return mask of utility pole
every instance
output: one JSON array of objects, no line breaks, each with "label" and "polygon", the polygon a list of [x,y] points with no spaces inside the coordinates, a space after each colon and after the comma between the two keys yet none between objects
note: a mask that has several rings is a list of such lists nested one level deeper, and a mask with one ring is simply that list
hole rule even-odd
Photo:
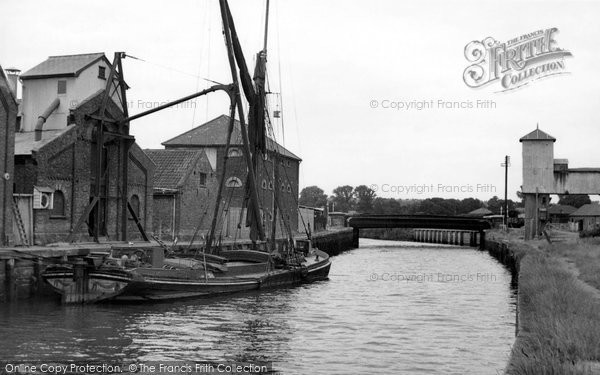
[{"label": "utility pole", "polygon": [[506,155],[504,163],[500,165],[505,168],[505,188],[504,203],[503,222],[507,229],[508,225],[508,204],[507,193],[508,185],[507,187],[508,177],[508,168],[510,165],[510,156]]}]

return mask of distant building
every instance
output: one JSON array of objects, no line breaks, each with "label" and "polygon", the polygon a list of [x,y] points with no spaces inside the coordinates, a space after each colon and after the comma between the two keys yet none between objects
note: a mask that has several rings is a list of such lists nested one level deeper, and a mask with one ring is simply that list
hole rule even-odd
[{"label": "distant building", "polygon": [[12,85],[1,66],[0,67],[0,246],[9,245],[13,240],[13,209],[12,211],[13,199],[14,167],[13,159],[14,145],[14,133],[16,125],[17,110],[16,93],[16,86],[14,91]]},{"label": "distant building", "polygon": [[[107,132],[102,153],[102,179],[95,182],[96,138],[97,121],[89,116],[98,115],[111,66],[103,53],[92,54],[63,56],[53,56],[22,75],[23,91],[21,128],[15,135],[15,196],[18,202],[19,211],[29,229],[26,235],[36,244],[42,244],[65,241],[71,230],[81,218],[85,222],[75,234],[75,240],[90,241],[90,229],[95,226],[96,211],[100,214],[99,236],[112,240],[120,239],[123,232],[122,223],[124,205],[120,193],[123,189],[123,171],[127,168],[127,200],[140,220],[142,227],[149,231],[152,223],[152,179],[155,165],[134,142],[133,137],[129,136],[122,140]],[[125,115],[115,94],[108,102],[107,114],[110,118],[121,119]],[[98,182],[100,186],[100,199],[94,210],[86,217],[82,217]],[[140,238],[137,226],[133,220],[128,220],[126,228],[130,238]],[[110,124],[106,127],[116,135],[117,125]],[[126,149],[128,158],[124,160]]]},{"label": "distant building", "polygon": [[[277,220],[278,225],[277,232],[278,237],[284,236],[287,231],[282,225],[282,216],[288,224],[292,233],[298,233],[298,187],[300,158],[268,137],[267,142],[267,154],[260,161],[256,177],[259,199],[262,203],[261,211],[263,224],[269,233],[273,215],[273,199],[275,188],[279,191],[281,211],[278,215]],[[222,199],[227,207],[224,213],[220,235],[225,238],[249,238],[249,228],[245,227],[246,210],[241,214],[246,188],[247,168],[243,153],[240,123],[236,119],[231,140],[231,146],[228,153],[228,164],[225,179],[225,187]],[[180,149],[203,150],[206,154],[211,166],[219,180],[223,174],[222,167],[225,151],[227,131],[230,120],[229,116],[222,115],[189,131],[162,143],[167,150]],[[279,180],[274,183],[274,159],[277,154]]]},{"label": "distant building", "polygon": [[327,218],[327,223],[328,227],[333,228],[346,227],[347,225],[347,219],[349,215],[348,213],[340,212],[329,212]]},{"label": "distant building", "polygon": [[570,213],[570,218],[571,222],[575,223],[575,228],[580,231],[583,230],[590,230],[595,229],[600,227],[600,204],[595,203],[584,205],[571,214]]},{"label": "distant building", "polygon": [[550,206],[547,210],[548,218],[551,223],[569,223],[570,215],[578,209],[569,205],[563,205],[557,204]]},{"label": "distant building", "polygon": [[540,236],[545,224],[549,219],[549,213],[550,195],[561,195],[570,194],[593,195],[600,194],[600,168],[573,168],[569,166],[567,159],[554,157],[554,144],[557,139],[537,128],[519,139],[522,144],[522,158],[523,162],[522,171],[523,181],[521,188],[525,209],[524,225],[525,229],[524,239],[528,240]]},{"label": "distant building", "polygon": [[144,150],[156,165],[154,176],[153,211],[153,232],[162,240],[172,240],[176,238],[180,241],[191,239],[197,229],[199,234],[206,234],[210,226],[214,207],[217,184],[216,176],[204,151],[200,150],[172,149]]},{"label": "distant building", "polygon": [[465,216],[482,218],[485,216],[492,215],[493,213],[489,209],[482,207],[477,209],[476,209],[466,214]]},{"label": "distant building", "polygon": [[299,206],[298,216],[299,214],[298,223],[298,231],[303,234],[307,232],[313,233],[325,230],[327,222],[325,208],[321,208],[304,206]]}]

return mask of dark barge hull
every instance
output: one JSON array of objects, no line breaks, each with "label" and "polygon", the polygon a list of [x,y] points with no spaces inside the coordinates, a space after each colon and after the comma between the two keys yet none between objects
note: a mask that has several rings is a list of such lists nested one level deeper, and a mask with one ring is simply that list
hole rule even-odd
[{"label": "dark barge hull", "polygon": [[254,290],[291,286],[320,280],[327,279],[331,264],[331,260],[325,255],[321,260],[313,263],[307,267],[296,267],[288,269],[277,269],[267,273],[261,273],[232,277],[216,277],[206,278],[202,275],[184,278],[176,270],[142,269],[125,270],[121,269],[98,269],[92,270],[72,268],[62,266],[50,268],[42,275],[45,281],[52,286],[55,291],[61,294],[63,303],[93,303],[107,301],[157,301],[201,297],[208,297]]}]

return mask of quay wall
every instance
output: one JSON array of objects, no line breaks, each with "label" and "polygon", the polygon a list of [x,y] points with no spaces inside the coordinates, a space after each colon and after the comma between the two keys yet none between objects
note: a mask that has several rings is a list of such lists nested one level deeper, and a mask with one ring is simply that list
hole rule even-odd
[{"label": "quay wall", "polygon": [[[113,248],[121,250],[158,247],[156,243],[150,242],[148,243],[137,243],[131,246],[122,243],[114,244],[66,245],[59,247],[48,247],[40,246],[34,247],[0,248],[0,303],[32,298],[41,298],[55,295],[50,287],[42,280],[41,275],[49,265],[63,262],[87,255],[93,252],[108,252]],[[353,248],[353,233],[351,228],[345,228],[335,231],[327,231],[314,233],[312,237],[313,246],[318,248],[332,256]],[[221,246],[226,249],[241,248],[250,246],[250,241],[224,242]],[[188,248],[180,244],[179,249]]]},{"label": "quay wall", "polygon": [[331,256],[337,255],[344,251],[356,248],[353,238],[353,232],[352,228],[346,228],[335,231],[327,231],[314,233],[312,236],[312,242],[313,246],[325,252]]}]

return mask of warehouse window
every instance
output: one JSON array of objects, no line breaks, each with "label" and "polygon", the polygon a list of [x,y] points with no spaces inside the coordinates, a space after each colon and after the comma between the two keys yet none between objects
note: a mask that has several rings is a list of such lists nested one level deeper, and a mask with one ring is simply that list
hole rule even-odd
[{"label": "warehouse window", "polygon": [[226,182],[226,186],[230,188],[235,188],[242,187],[242,183],[240,179],[236,177],[230,177]]},{"label": "warehouse window", "polygon": [[206,185],[207,174],[202,172],[200,173],[199,174],[199,184],[201,187],[205,187]]},{"label": "warehouse window", "polygon": [[241,151],[237,148],[230,148],[228,152],[228,157],[238,157],[242,156]]},{"label": "warehouse window", "polygon": [[106,79],[106,74],[105,76],[106,70],[106,68],[102,66],[99,66],[98,69],[98,78],[106,80],[104,79]]},{"label": "warehouse window", "polygon": [[58,80],[57,87],[57,93],[60,94],[66,94],[67,90],[67,81],[65,80]]}]

